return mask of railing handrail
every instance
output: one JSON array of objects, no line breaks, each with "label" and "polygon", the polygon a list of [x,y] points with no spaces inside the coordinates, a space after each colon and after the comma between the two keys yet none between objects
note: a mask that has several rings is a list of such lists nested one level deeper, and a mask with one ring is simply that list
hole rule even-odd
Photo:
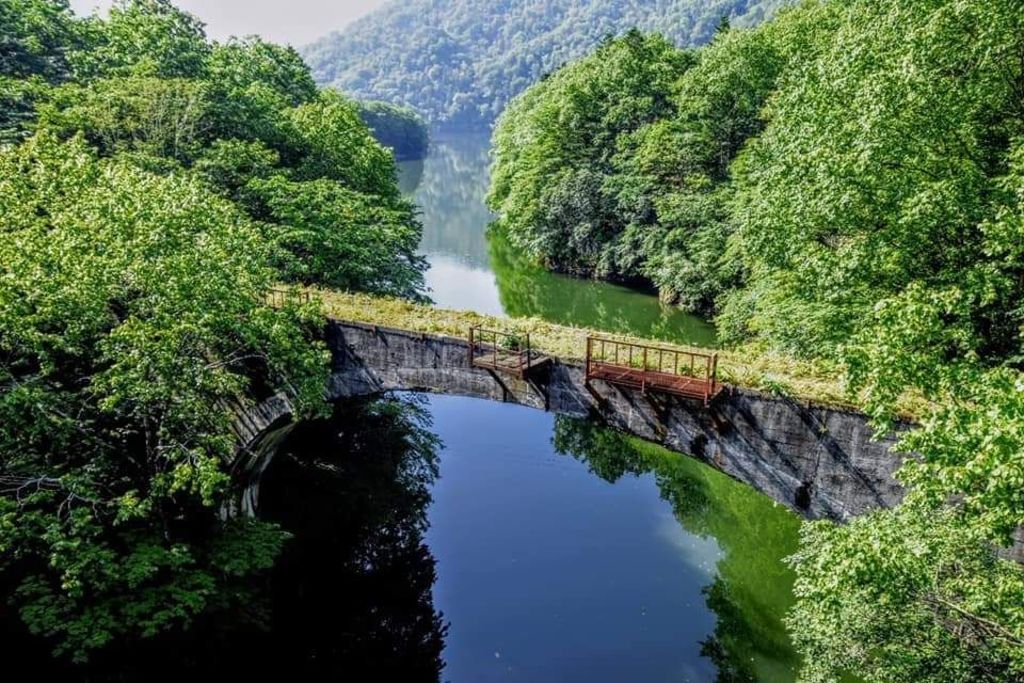
[{"label": "railing handrail", "polygon": [[[471,362],[475,362],[476,356],[476,349],[490,346],[493,353],[492,367],[498,368],[497,353],[499,346],[499,337],[519,341],[515,348],[506,348],[505,350],[518,357],[517,369],[521,372],[526,368],[527,372],[532,366],[532,347],[529,333],[524,334],[494,330],[478,326],[471,326],[469,331],[470,357]],[[489,335],[493,337],[493,342],[489,343],[480,339],[481,335]]]},{"label": "railing handrail", "polygon": [[623,341],[612,338],[599,336],[589,335],[587,341],[593,341],[638,349],[644,349],[692,356],[692,357],[711,360],[718,355],[716,351],[705,352],[664,345],[653,344],[649,345],[635,342]]},{"label": "railing handrail", "polygon": [[[640,370],[641,388],[645,387],[649,376],[655,373],[668,374],[696,379],[701,379],[702,374],[705,385],[704,396],[706,402],[717,392],[717,368],[719,355],[717,351],[705,353],[658,345],[647,345],[596,336],[588,335],[587,339],[585,372],[588,379],[591,377],[594,364],[601,364],[616,367]],[[642,350],[641,360],[642,367],[638,368],[633,365],[632,352],[627,360],[621,362],[616,355],[615,359],[609,358],[607,346],[612,346],[616,351],[622,347]],[[691,374],[687,374],[680,369],[679,357],[691,358],[690,369]],[[666,372],[663,354],[670,354],[674,356],[670,372]],[[650,367],[650,351],[656,352],[659,356],[656,370]],[[595,353],[595,348],[599,343],[602,347],[599,355]],[[697,360],[703,373],[698,374]]]},{"label": "railing handrail", "polygon": [[296,288],[289,288],[281,286],[272,286],[267,291],[267,297],[270,301],[270,306],[276,307],[279,297],[282,306],[292,300],[302,304],[309,304],[312,300],[312,294],[307,290]]}]

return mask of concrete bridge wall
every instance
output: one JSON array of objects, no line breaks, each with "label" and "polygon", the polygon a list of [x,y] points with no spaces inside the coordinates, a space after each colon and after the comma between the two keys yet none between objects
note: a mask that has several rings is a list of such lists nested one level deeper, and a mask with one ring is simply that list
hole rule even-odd
[{"label": "concrete bridge wall", "polygon": [[[530,383],[470,366],[466,341],[336,321],[328,324],[328,343],[334,357],[328,393],[332,399],[370,395],[391,390],[423,391],[513,402],[570,416],[595,419],[626,432],[703,461],[809,517],[843,520],[881,506],[891,506],[899,501],[903,492],[892,476],[902,460],[891,451],[893,438],[874,441],[865,416],[856,413],[816,406],[745,390],[733,390],[721,396],[710,409],[700,402],[669,396],[650,395],[600,382],[591,383],[592,394],[584,384],[584,369],[578,364],[556,361]],[[276,421],[264,411],[259,421],[268,424]]]}]

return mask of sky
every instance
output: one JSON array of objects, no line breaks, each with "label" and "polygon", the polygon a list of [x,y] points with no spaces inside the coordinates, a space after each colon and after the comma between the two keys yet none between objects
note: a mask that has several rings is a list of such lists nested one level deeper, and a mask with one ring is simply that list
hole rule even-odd
[{"label": "sky", "polygon": [[[333,31],[340,29],[353,20],[385,4],[389,0],[172,0],[176,6],[195,15],[205,22],[208,35],[213,39],[222,40],[233,35],[258,35],[273,42],[302,46]],[[72,7],[80,14],[88,14],[95,9],[106,9],[111,4],[110,0],[71,0]]]}]

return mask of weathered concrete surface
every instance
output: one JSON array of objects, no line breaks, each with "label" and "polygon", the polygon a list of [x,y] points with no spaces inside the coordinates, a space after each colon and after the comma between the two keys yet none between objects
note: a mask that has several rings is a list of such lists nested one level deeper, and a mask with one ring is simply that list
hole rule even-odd
[{"label": "weathered concrete surface", "polygon": [[278,393],[258,403],[244,399],[235,400],[226,406],[234,415],[232,427],[238,445],[231,467],[232,471],[245,484],[238,499],[231,499],[221,511],[222,517],[255,516],[258,506],[260,487],[263,473],[272,461],[278,447],[294,427],[294,408],[289,398],[284,393]]},{"label": "weathered concrete surface", "polygon": [[699,402],[675,397],[650,395],[597,381],[586,388],[582,366],[557,361],[531,384],[470,366],[467,344],[461,340],[335,321],[328,325],[328,343],[334,358],[328,394],[333,399],[397,390],[434,392],[513,402],[570,416],[596,418],[618,429],[700,459],[809,517],[843,520],[875,508],[892,506],[900,500],[903,491],[892,476],[902,462],[891,450],[893,439],[874,440],[864,415],[800,403],[745,390],[734,390],[720,397],[709,410]]},{"label": "weathered concrete surface", "polygon": [[252,451],[272,428],[289,421],[293,417],[294,409],[289,398],[280,392],[259,403],[237,400],[226,407],[235,415],[232,428],[238,444],[239,455],[243,457]]}]

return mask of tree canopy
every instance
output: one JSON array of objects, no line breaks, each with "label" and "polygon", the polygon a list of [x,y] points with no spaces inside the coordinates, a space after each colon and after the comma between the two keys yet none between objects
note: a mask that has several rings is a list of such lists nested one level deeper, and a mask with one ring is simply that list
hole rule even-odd
[{"label": "tree canopy", "polygon": [[411,109],[377,101],[357,102],[362,121],[370,128],[378,142],[385,147],[392,149],[398,161],[419,160],[426,156],[429,144],[429,133],[425,121]]}]

